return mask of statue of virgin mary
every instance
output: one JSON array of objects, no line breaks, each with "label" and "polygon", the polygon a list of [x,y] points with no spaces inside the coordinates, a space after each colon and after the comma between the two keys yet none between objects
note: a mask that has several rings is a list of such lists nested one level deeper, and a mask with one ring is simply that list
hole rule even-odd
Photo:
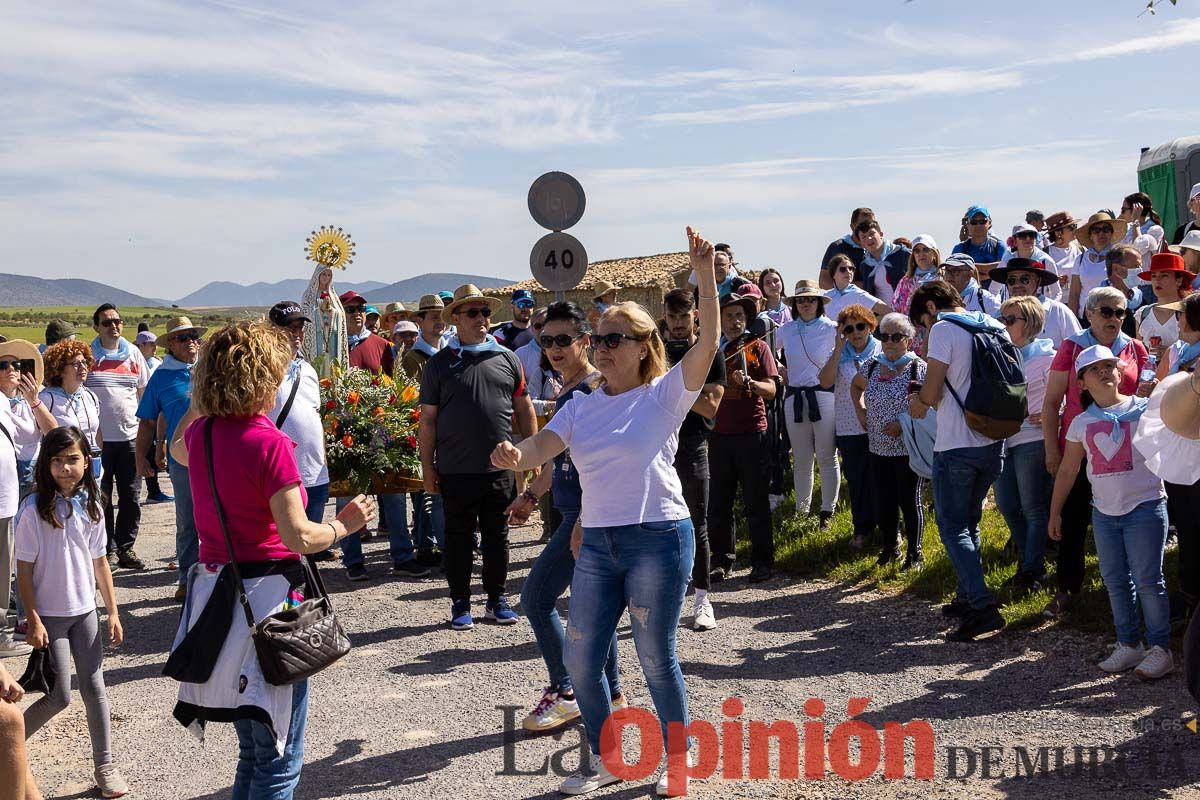
[{"label": "statue of virgin mary", "polygon": [[348,367],[348,340],[345,317],[345,313],[333,284],[333,272],[329,266],[318,263],[301,301],[302,309],[312,323],[306,326],[303,340],[304,356],[315,366],[321,377],[329,377],[334,362],[344,369]]}]

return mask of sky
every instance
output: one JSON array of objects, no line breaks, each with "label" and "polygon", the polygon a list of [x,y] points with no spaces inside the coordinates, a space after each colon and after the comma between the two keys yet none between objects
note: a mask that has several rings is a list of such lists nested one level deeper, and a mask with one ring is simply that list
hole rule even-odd
[{"label": "sky", "polygon": [[528,185],[546,170],[565,170],[579,179],[588,197],[584,219],[571,230],[594,260],[683,250],[686,224],[733,246],[740,264],[777,267],[788,282],[815,275],[827,243],[847,232],[850,209],[872,206],[889,237],[932,233],[948,250],[967,205],[984,203],[1005,236],[1030,207],[1085,216],[1135,190],[1139,149],[1200,132],[1200,108],[1190,97],[1200,36],[1200,2],[1185,0],[1141,17],[1142,0],[1064,0],[1036,5],[926,0],[863,0],[855,3],[614,0],[602,3],[478,2],[286,2],[111,0],[101,3],[6,2],[6,43],[0,50],[0,97],[9,112],[0,128],[0,234],[11,253],[0,272],[95,279],[140,294],[175,299],[215,279],[250,283],[311,275],[302,250],[309,231],[325,223],[344,227],[357,241],[358,257],[342,280],[394,281],[433,271],[527,278],[531,245],[543,234],[525,208]]}]

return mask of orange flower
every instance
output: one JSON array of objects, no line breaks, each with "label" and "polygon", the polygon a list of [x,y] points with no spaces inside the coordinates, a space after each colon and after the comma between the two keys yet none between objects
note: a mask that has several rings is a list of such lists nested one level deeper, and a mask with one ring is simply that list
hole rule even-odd
[{"label": "orange flower", "polygon": [[351,447],[354,443],[353,436],[347,435],[342,438],[342,444],[347,447]]},{"label": "orange flower", "polygon": [[332,386],[332,380],[328,378],[320,379],[320,386],[324,388],[328,388]]},{"label": "orange flower", "polygon": [[361,399],[361,395],[356,391],[351,390],[347,395],[347,401],[352,405],[356,405]]},{"label": "orange flower", "polygon": [[385,412],[382,406],[376,406],[373,412],[376,417],[382,417]]},{"label": "orange flower", "polygon": [[407,403],[414,401],[418,395],[418,389],[414,386],[409,386],[405,387],[401,394],[401,400]]}]

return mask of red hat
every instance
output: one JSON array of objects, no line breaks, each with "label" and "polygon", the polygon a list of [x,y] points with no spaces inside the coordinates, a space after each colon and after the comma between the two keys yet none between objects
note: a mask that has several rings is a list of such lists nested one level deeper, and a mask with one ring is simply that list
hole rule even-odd
[{"label": "red hat", "polygon": [[1139,273],[1138,277],[1144,280],[1149,280],[1152,272],[1175,272],[1194,277],[1192,272],[1186,269],[1182,257],[1177,254],[1168,252],[1154,254],[1151,260],[1150,269]]},{"label": "red hat", "polygon": [[343,306],[347,305],[352,302],[357,302],[365,305],[367,301],[362,295],[353,290],[349,290],[339,296],[339,300]]}]

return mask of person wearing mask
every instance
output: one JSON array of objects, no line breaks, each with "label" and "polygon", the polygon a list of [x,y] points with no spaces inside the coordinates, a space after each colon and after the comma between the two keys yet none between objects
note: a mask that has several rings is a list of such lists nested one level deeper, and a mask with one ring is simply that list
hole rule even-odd
[{"label": "person wearing mask", "polygon": [[793,453],[793,470],[796,510],[801,515],[810,513],[814,476],[814,460],[819,463],[822,480],[822,501],[818,524],[824,529],[831,523],[839,492],[840,471],[836,453],[836,425],[833,390],[821,386],[819,374],[835,349],[837,325],[823,313],[829,297],[812,280],[797,281],[795,292],[791,297],[793,321],[777,332],[777,343],[783,353],[786,366],[784,377],[787,382],[785,416]]},{"label": "person wearing mask", "polygon": [[1017,571],[1007,584],[1023,593],[1039,590],[1047,581],[1044,562],[1050,494],[1049,476],[1046,470],[1045,445],[1042,433],[1042,408],[1051,367],[1057,347],[1050,338],[1038,338],[1045,322],[1045,308],[1034,296],[1022,295],[1008,298],[1002,306],[1000,317],[1013,343],[1020,351],[1026,378],[1028,416],[1018,432],[1005,440],[1006,453],[1002,472],[994,487],[996,502],[1017,547],[1019,561]]},{"label": "person wearing mask", "polygon": [[[1097,287],[1088,294],[1085,305],[1088,327],[1063,341],[1051,365],[1042,411],[1042,424],[1046,455],[1046,470],[1051,475],[1058,475],[1066,435],[1071,423],[1082,411],[1081,387],[1075,378],[1074,361],[1083,350],[1096,345],[1106,346],[1122,360],[1120,390],[1122,394],[1136,394],[1142,372],[1148,364],[1148,353],[1142,342],[1122,332],[1122,323],[1128,312],[1124,293],[1113,287]],[[1042,613],[1049,618],[1057,618],[1068,608],[1073,597],[1082,589],[1087,531],[1092,500],[1090,482],[1081,474],[1064,497],[1063,516],[1056,572],[1057,591]]]},{"label": "person wearing mask", "polygon": [[[198,543],[187,467],[175,461],[167,451],[168,442],[190,406],[192,369],[200,350],[200,340],[208,329],[193,325],[185,315],[169,319],[164,337],[167,353],[164,361],[149,379],[136,412],[139,422],[136,450],[140,460],[142,476],[149,478],[155,477],[159,471],[167,471],[174,491],[178,583],[174,599],[182,602],[186,593],[187,570],[197,561]],[[161,430],[166,438],[159,438],[159,416],[164,420]]]},{"label": "person wearing mask", "polygon": [[[694,533],[673,464],[680,426],[702,391],[718,349],[718,296],[711,244],[689,228],[689,256],[699,283],[699,341],[670,371],[666,368],[664,348],[653,318],[636,303],[620,303],[605,314],[593,340],[603,383],[596,391],[567,403],[542,431],[516,446],[501,440],[491,455],[495,466],[509,471],[543,463],[569,447],[586,499],[583,509],[564,664],[572,677],[587,736],[589,755],[579,772],[565,779],[559,790],[571,796],[588,793],[619,780],[603,764],[601,731],[612,710],[603,671],[619,616],[628,607],[633,623],[633,638],[671,757],[684,759],[687,743],[667,734],[670,726],[690,725],[686,687],[675,650],[675,636],[694,557]],[[664,770],[657,786],[659,796],[687,794],[687,786]],[[619,758],[619,745],[605,741],[605,756]]]},{"label": "person wearing mask", "polygon": [[[993,318],[999,312],[1000,300],[994,294],[982,288],[977,278],[976,266],[971,256],[961,253],[953,253],[941,264],[941,271],[946,282],[954,288],[962,300],[965,308],[972,313],[980,313]],[[912,311],[910,299],[910,316]]]},{"label": "person wearing mask", "polygon": [[892,311],[880,321],[877,337],[880,344],[873,356],[859,365],[852,380],[852,407],[867,433],[868,443],[868,478],[874,517],[882,534],[877,564],[885,565],[899,558],[897,528],[902,514],[905,526],[906,552],[901,572],[921,569],[924,564],[922,546],[925,518],[923,495],[926,481],[911,469],[902,436],[900,416],[907,408],[911,389],[925,380],[927,363],[910,350],[916,328],[906,316]]},{"label": "person wearing mask", "polygon": [[350,500],[330,523],[312,522],[306,514],[306,495],[293,441],[266,416],[295,360],[296,347],[288,333],[264,320],[231,323],[213,332],[195,367],[195,401],[174,432],[169,450],[173,461],[189,472],[198,540],[199,563],[188,572],[187,597],[167,664],[191,676],[207,665],[204,683],[181,679],[173,716],[186,727],[213,722],[233,723],[239,745],[231,798],[293,798],[303,764],[309,689],[307,678],[288,685],[269,684],[263,676],[236,591],[221,591],[229,578],[225,571],[232,558],[240,564],[248,610],[257,619],[294,607],[320,585],[302,556],[327,550],[354,530],[362,529],[375,513],[374,501],[362,494]]},{"label": "person wearing mask", "polygon": [[1072,269],[1067,305],[1083,319],[1085,315],[1085,302],[1092,289],[1099,287],[1109,275],[1106,256],[1111,247],[1122,240],[1128,227],[1126,220],[1116,219],[1106,212],[1098,212],[1091,216],[1086,224],[1077,228],[1075,238],[1082,250]]},{"label": "person wearing mask", "polygon": [[1077,318],[1065,305],[1042,295],[1041,290],[1058,285],[1057,275],[1043,266],[1043,262],[1030,260],[1020,256],[1008,258],[1000,267],[992,269],[993,282],[1004,285],[1008,298],[1031,296],[1041,305],[1043,322],[1039,329],[1057,350],[1064,339],[1080,331],[1080,326]]},{"label": "person wearing mask", "polygon": [[764,307],[761,313],[766,315],[777,327],[781,327],[791,321],[791,313],[786,300],[784,283],[781,274],[773,268],[766,268],[759,274],[758,285],[764,299]]},{"label": "person wearing mask", "polygon": [[963,254],[971,257],[981,281],[986,280],[992,268],[998,266],[1008,251],[1004,243],[991,234],[992,222],[989,210],[985,207],[976,205],[969,208],[964,216],[967,238],[953,247],[952,254]]},{"label": "person wearing mask", "polygon": [[828,299],[824,308],[825,315],[835,320],[842,310],[852,305],[860,305],[880,317],[891,310],[891,306],[861,288],[853,282],[855,277],[855,267],[847,256],[835,256],[827,266],[827,270],[833,278],[834,286],[825,292]]},{"label": "person wearing mask", "polygon": [[833,349],[818,376],[823,389],[833,389],[833,404],[835,412],[835,438],[837,449],[842,457],[842,470],[846,479],[854,530],[852,545],[857,549],[863,549],[873,537],[876,521],[868,475],[868,436],[852,397],[852,385],[861,365],[875,357],[880,351],[879,340],[873,336],[876,325],[875,315],[862,305],[851,305],[841,310],[837,318],[837,331]]},{"label": "person wearing mask", "polygon": [[864,252],[858,275],[864,289],[879,299],[880,303],[890,308],[896,286],[901,278],[906,274],[911,249],[887,240],[878,221],[873,218],[859,223],[856,229],[857,238],[863,248]]},{"label": "person wearing mask", "polygon": [[968,311],[962,298],[951,284],[937,280],[923,285],[913,295],[910,311],[912,321],[929,329],[927,371],[922,387],[910,400],[910,417],[921,420],[931,408],[936,408],[937,433],[934,451],[933,478],[934,508],[941,539],[959,580],[955,600],[942,609],[945,615],[962,619],[959,628],[947,635],[949,641],[967,642],[1005,627],[994,596],[987,588],[983,570],[979,528],[985,497],[1002,470],[1003,442],[990,439],[970,428],[959,398],[967,398],[971,385],[975,331],[987,328],[1003,330],[998,322],[986,314]]},{"label": "person wearing mask", "polygon": [[1046,221],[1046,235],[1047,245],[1042,247],[1055,263],[1054,271],[1058,274],[1061,294],[1060,301],[1067,304],[1071,275],[1082,249],[1074,237],[1077,226],[1075,219],[1069,212],[1059,211],[1049,216]]},{"label": "person wearing mask", "polygon": [[1149,269],[1138,276],[1141,280],[1148,280],[1155,296],[1157,304],[1146,304],[1136,312],[1138,336],[1147,347],[1154,362],[1160,363],[1167,349],[1179,340],[1179,326],[1173,306],[1191,292],[1191,284],[1195,277],[1192,273],[1185,269],[1182,257],[1174,253],[1156,253],[1152,257]]},{"label": "person wearing mask", "polygon": [[351,289],[339,296],[339,302],[344,309],[349,353],[349,366],[365,369],[372,373],[392,376],[394,367],[394,360],[391,345],[388,341],[371,330],[366,323],[367,303],[361,295]]},{"label": "person wearing mask", "polygon": [[100,405],[100,427],[104,443],[102,449],[103,478],[100,486],[110,553],[115,552],[118,567],[140,570],[147,566],[134,550],[141,516],[136,446],[138,423],[136,410],[151,373],[140,350],[122,336],[124,322],[117,307],[105,302],[93,314],[93,328],[98,334],[91,344],[94,363],[84,384],[96,395]]},{"label": "person wearing mask", "polygon": [[[1055,282],[1045,285],[1040,294],[1050,300],[1060,300],[1062,295],[1056,261],[1036,243],[1041,239],[1040,232],[1030,224],[1017,225],[1013,233],[1014,247],[1009,249],[1001,261],[1000,266],[1005,266],[1012,258],[1021,258],[1041,264],[1043,268],[1054,274]],[[993,275],[989,275],[993,283],[989,288],[1002,298],[1006,297],[1003,290],[1003,279]],[[997,289],[998,284],[1001,288]]]},{"label": "person wearing mask", "polygon": [[526,289],[517,289],[512,292],[511,299],[511,307],[512,319],[493,328],[491,334],[500,344],[512,351],[516,351],[520,347],[528,343],[534,335],[531,331],[530,324],[535,305],[535,300],[532,292]]},{"label": "person wearing mask", "polygon": [[875,214],[872,209],[863,207],[853,209],[851,214],[849,232],[841,238],[835,240],[829,244],[820,263],[819,273],[820,287],[824,291],[833,288],[832,276],[828,275],[825,270],[831,259],[837,255],[843,255],[850,258],[856,270],[861,268],[865,252],[858,238],[857,228],[860,223],[875,219]]},{"label": "person wearing mask", "polygon": [[[519,618],[509,605],[505,591],[508,569],[508,507],[515,498],[516,478],[511,470],[495,466],[488,457],[499,442],[509,444],[514,432],[528,437],[536,431],[536,419],[518,357],[488,333],[488,319],[500,307],[500,300],[485,296],[471,283],[456,288],[453,301],[443,309],[443,320],[455,323],[457,335],[426,362],[421,380],[419,444],[425,492],[442,495],[446,520],[444,562],[451,602],[451,628],[464,631],[475,627],[471,607],[471,569],[478,527],[483,561],[482,582],[486,593],[485,618],[501,625],[515,624]],[[529,466],[539,466],[550,459],[552,452]]]},{"label": "person wearing mask", "polygon": [[[716,415],[728,383],[725,358],[720,352],[715,358],[700,395],[680,426],[679,443],[674,462],[695,534],[695,559],[692,571],[693,597],[692,628],[698,631],[712,630],[717,626],[710,596],[712,563],[708,529],[708,514],[711,491],[711,476],[708,440],[712,432]],[[669,368],[678,363],[697,343],[696,324],[698,316],[694,292],[677,288],[664,297],[665,351]]]}]

